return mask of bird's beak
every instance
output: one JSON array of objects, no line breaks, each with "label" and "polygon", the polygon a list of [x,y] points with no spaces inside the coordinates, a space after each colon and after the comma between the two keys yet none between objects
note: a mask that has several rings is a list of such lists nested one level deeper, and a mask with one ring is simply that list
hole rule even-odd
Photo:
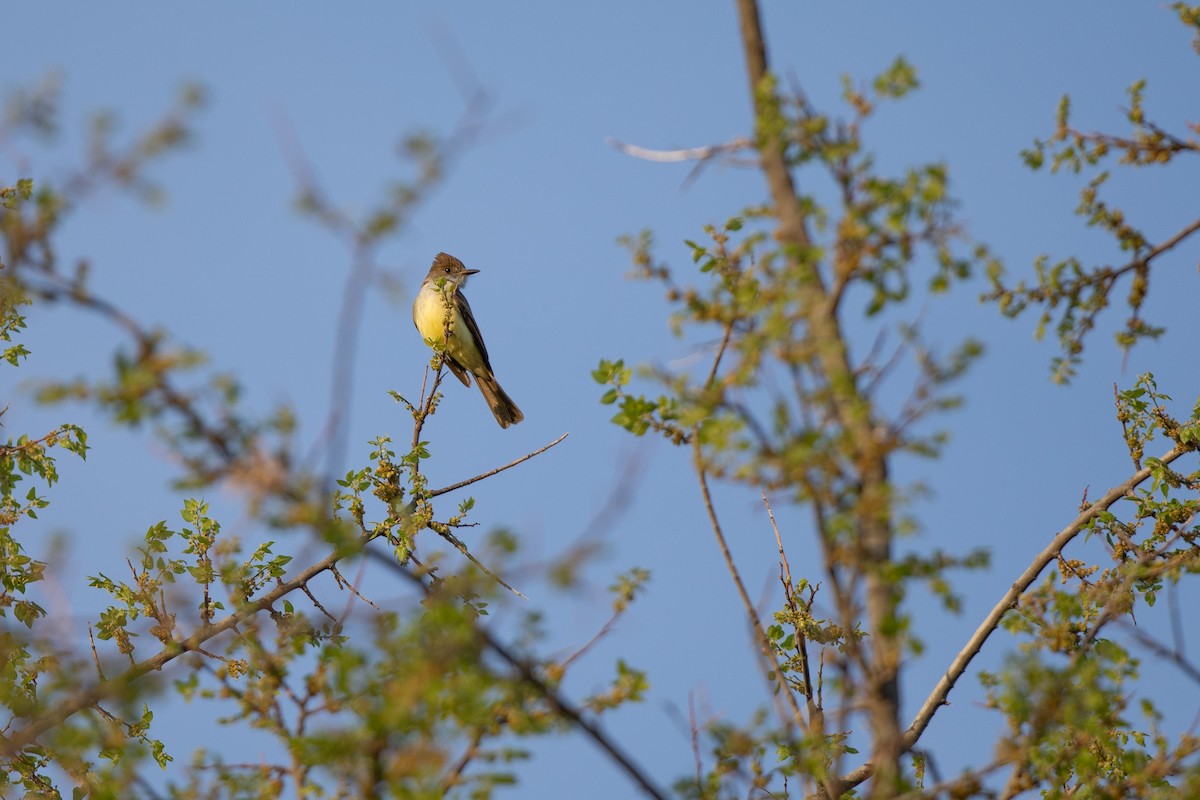
[{"label": "bird's beak", "polygon": [[472,275],[477,273],[480,271],[477,269],[467,269],[462,273],[465,275]]}]

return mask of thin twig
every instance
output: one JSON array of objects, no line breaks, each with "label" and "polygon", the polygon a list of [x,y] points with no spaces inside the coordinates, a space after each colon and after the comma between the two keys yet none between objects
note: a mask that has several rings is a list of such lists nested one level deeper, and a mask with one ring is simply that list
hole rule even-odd
[{"label": "thin twig", "polygon": [[414,430],[411,444],[414,451],[418,448],[422,431],[427,418],[433,413],[433,405],[446,370],[445,352],[435,353],[436,368],[434,372],[433,382],[429,389],[429,394],[425,394],[429,371],[429,365],[427,365],[422,382],[420,409],[414,413]]},{"label": "thin twig", "polygon": [[93,633],[92,625],[89,620],[88,626],[88,630],[90,645],[94,660],[98,678],[102,681],[105,680],[105,674],[99,658]]},{"label": "thin twig", "polygon": [[[793,693],[781,679],[782,672],[756,608],[746,589],[730,550],[721,525],[716,513],[708,482],[708,474],[704,462],[701,440],[696,431],[691,437],[693,452],[693,466],[696,472],[705,509],[714,535],[728,570],[745,609],[761,652],[763,661],[769,662],[791,711],[792,717],[789,724],[803,725],[803,716]],[[705,384],[706,389],[711,388],[715,383],[720,363],[732,337],[733,323],[728,322]]]},{"label": "thin twig", "polygon": [[612,528],[620,516],[626,511],[636,495],[638,488],[644,484],[641,480],[644,468],[644,463],[637,452],[624,458],[618,470],[618,477],[609,493],[608,498],[584,528],[577,540],[581,543],[594,541],[603,537],[604,533]]},{"label": "thin twig", "polygon": [[1188,661],[1185,654],[1176,649],[1169,648],[1164,644],[1155,639],[1131,623],[1122,620],[1117,623],[1136,638],[1138,642],[1150,650],[1156,655],[1173,663],[1188,677],[1200,685],[1200,668]]},{"label": "thin twig", "polygon": [[[329,612],[317,599],[306,584],[300,588],[318,610],[330,620],[336,623],[338,621],[336,617]],[[332,565],[331,570],[335,568]]]},{"label": "thin twig", "polygon": [[357,345],[364,317],[363,310],[368,289],[373,282],[376,269],[374,252],[379,240],[358,236],[352,253],[350,267],[344,278],[341,301],[336,322],[328,415],[330,438],[326,456],[326,472],[330,481],[344,470],[348,443],[347,438],[351,423],[350,416],[352,411]]},{"label": "thin twig", "polygon": [[477,728],[463,753],[442,779],[441,786],[443,796],[447,795],[453,787],[459,784],[462,774],[468,765],[478,753],[485,734],[483,728]]},{"label": "thin twig", "polygon": [[560,443],[569,436],[569,431],[552,442],[509,463],[460,482],[429,492],[430,499],[464,487],[511,468],[540,454]]},{"label": "thin twig", "polygon": [[1136,258],[1116,269],[1110,274],[1113,279],[1121,276],[1128,272],[1148,265],[1151,260],[1172,249],[1193,234],[1200,230],[1200,217],[1180,230],[1170,238],[1150,250],[1144,255]]},{"label": "thin twig", "polygon": [[486,575],[522,599],[528,599],[526,596],[499,577],[478,560],[469,550],[464,543],[440,525],[436,528],[431,528],[454,547]]},{"label": "thin twig", "polygon": [[561,662],[560,667],[565,670],[574,662],[580,658],[590,650],[593,646],[607,635],[612,629],[617,621],[623,615],[623,610],[617,608],[610,617],[591,639],[576,651]]},{"label": "thin twig", "polygon": [[[792,576],[779,529],[770,504],[764,489],[762,496],[777,542],[781,574],[786,600],[793,613],[799,613],[793,593],[794,585]],[[821,710],[814,703],[809,662],[807,638],[801,630],[796,629],[796,650],[800,658],[804,691],[810,716],[810,723],[815,721]]]},{"label": "thin twig", "polygon": [[365,596],[358,590],[357,586],[363,579],[366,568],[365,559],[360,565],[357,577],[353,583],[349,581],[337,570],[336,566],[332,568],[333,575],[340,585],[348,589],[351,594],[347,599],[346,607],[337,621],[338,626],[343,624],[350,614],[356,597],[378,611],[379,607],[375,603]]},{"label": "thin twig", "polygon": [[1183,628],[1181,611],[1179,601],[1179,593],[1178,584],[1172,584],[1168,591],[1168,604],[1174,650],[1182,657],[1186,657],[1186,645]]}]

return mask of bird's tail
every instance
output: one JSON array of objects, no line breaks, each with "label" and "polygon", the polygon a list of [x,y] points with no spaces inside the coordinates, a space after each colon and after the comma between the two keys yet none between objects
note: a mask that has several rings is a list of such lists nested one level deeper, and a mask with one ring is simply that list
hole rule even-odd
[{"label": "bird's tail", "polygon": [[481,392],[501,428],[506,428],[523,420],[524,415],[512,400],[504,391],[493,376],[476,374],[475,378]]}]

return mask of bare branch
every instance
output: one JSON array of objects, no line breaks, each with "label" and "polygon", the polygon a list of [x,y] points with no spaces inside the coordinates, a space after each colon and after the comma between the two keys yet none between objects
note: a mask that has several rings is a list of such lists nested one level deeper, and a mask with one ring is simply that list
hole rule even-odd
[{"label": "bare branch", "polygon": [[467,486],[511,468],[540,454],[560,443],[569,436],[569,431],[552,442],[507,464],[465,480],[430,492],[429,497],[435,497]]},{"label": "bare branch", "polygon": [[[1030,565],[1013,583],[957,655],[919,711],[903,737],[906,748],[913,747],[940,706],[944,704],[950,691],[996,627],[1006,612],[1015,606],[1018,599],[1040,574],[1045,567],[1059,556],[1063,548],[1082,531],[1097,516],[1129,493],[1152,474],[1151,468],[1143,468],[1112,489],[1081,512],[1072,523],[1058,533]],[[1160,458],[1162,464],[1168,464],[1191,450],[1188,446],[1177,445]]]},{"label": "bare branch", "polygon": [[1126,273],[1147,265],[1160,255],[1172,249],[1196,232],[1200,230],[1200,217],[1180,230],[1170,238],[1150,250],[1145,254],[1114,270],[1111,277],[1115,279]]},{"label": "bare branch", "polygon": [[471,553],[464,543],[452,534],[447,527],[439,523],[436,528],[432,523],[429,527],[453,546],[482,572],[493,580],[519,597],[528,600],[526,596],[499,577],[488,568]]},{"label": "bare branch", "polygon": [[360,566],[356,579],[352,582],[346,579],[335,566],[331,571],[339,586],[348,589],[350,594],[347,598],[346,606],[335,623],[340,626],[348,619],[356,597],[379,612],[379,606],[359,592],[358,586],[362,581],[366,566],[365,560]]},{"label": "bare branch", "polygon": [[738,152],[752,147],[753,143],[745,137],[739,137],[727,143],[690,148],[667,150],[652,149],[622,142],[612,137],[607,137],[605,143],[624,154],[644,160],[662,163],[675,163],[689,161],[705,161],[721,155]]}]

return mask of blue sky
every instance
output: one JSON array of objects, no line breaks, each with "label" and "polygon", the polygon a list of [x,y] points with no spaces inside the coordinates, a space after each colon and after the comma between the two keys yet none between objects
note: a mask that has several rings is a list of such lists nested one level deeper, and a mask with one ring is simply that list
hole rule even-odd
[{"label": "blue sky", "polygon": [[[750,130],[749,103],[732,3],[365,4],[345,6],[26,5],[14,12],[0,59],[0,89],[26,88],[53,69],[64,77],[63,137],[54,150],[2,141],[0,178],[53,179],[77,159],[86,116],[97,108],[114,108],[126,135],[156,119],[185,79],[206,85],[210,101],[196,121],[196,143],[153,170],[169,200],[151,213],[117,193],[97,196],[65,228],[59,252],[91,259],[95,289],[241,376],[251,408],[293,403],[305,442],[315,441],[327,413],[338,300],[350,261],[344,246],[297,214],[286,147],[300,147],[331,198],[352,213],[368,210],[406,166],[394,154],[398,137],[417,128],[449,133],[465,107],[454,71],[468,69],[491,98],[496,121],[379,258],[406,290],[396,300],[374,291],[363,309],[347,438],[350,463],[362,463],[376,434],[406,439],[407,421],[386,391],[416,395],[428,354],[412,327],[407,306],[434,253],[445,249],[479,270],[468,292],[501,382],[527,415],[523,425],[501,432],[476,392],[453,385],[429,430],[431,483],[439,486],[485,470],[571,432],[563,446],[473,489],[479,523],[519,531],[533,558],[549,558],[580,536],[629,468],[640,472],[628,506],[604,534],[605,559],[589,571],[589,586],[564,598],[534,586],[532,603],[548,609],[549,651],[577,648],[608,615],[608,577],[636,564],[654,572],[650,590],[566,685],[577,697],[600,686],[619,656],[650,672],[649,700],[604,722],[663,784],[693,771],[685,719],[689,692],[712,713],[742,721],[765,700],[739,605],[704,520],[687,454],[612,427],[589,373],[602,357],[663,364],[689,355],[694,345],[671,337],[660,290],[631,282],[618,235],[652,229],[660,257],[686,270],[685,240],[766,196],[756,172],[716,166],[685,186],[690,165],[655,165],[623,156],[605,144],[606,136],[656,149],[723,143]],[[767,2],[762,9],[776,68],[797,78],[819,108],[835,111],[843,73],[862,84],[902,54],[920,71],[922,90],[881,110],[865,133],[884,170],[945,160],[971,236],[989,244],[1013,274],[1027,274],[1037,254],[1118,260],[1106,239],[1075,219],[1077,182],[1024,169],[1018,151],[1051,132],[1058,97],[1070,92],[1080,128],[1120,131],[1126,86],[1145,76],[1150,116],[1178,129],[1195,111],[1197,60],[1171,12],[1157,4],[876,4]],[[994,567],[961,580],[966,609],[959,618],[933,612],[921,629],[928,650],[906,670],[906,718],[919,706],[945,662],[1051,534],[1070,521],[1085,486],[1095,495],[1130,471],[1112,412],[1112,388],[1150,369],[1185,411],[1195,394],[1194,244],[1156,278],[1148,316],[1169,321],[1169,336],[1123,357],[1110,342],[1117,316],[1102,322],[1077,381],[1064,389],[1048,379],[1054,343],[1033,341],[1033,319],[1010,321],[975,300],[985,284],[978,278],[923,307],[929,336],[947,349],[969,333],[985,342],[988,354],[961,385],[967,406],[944,421],[953,438],[941,461],[903,466],[934,491],[916,507],[924,533],[906,547],[991,548]],[[94,605],[79,575],[122,570],[125,548],[157,519],[176,520],[180,499],[163,485],[171,465],[149,434],[114,431],[77,409],[40,410],[5,386],[8,431],[34,430],[64,418],[85,423],[94,449],[85,465],[69,465],[40,524],[70,544],[55,574],[64,591],[52,610],[76,630]],[[631,792],[621,775],[578,737],[539,745],[519,796],[607,797]],[[120,340],[105,324],[54,309],[31,313],[27,342],[35,357],[20,376],[85,372]],[[1160,239],[1194,218],[1196,168],[1182,165],[1114,180],[1133,217]],[[944,754],[943,772],[985,761],[997,720],[978,711],[981,692],[972,672],[927,733],[927,747]],[[717,495],[750,592],[773,598],[774,542],[761,504],[742,490],[722,486]],[[796,565],[814,552],[805,511],[776,508]],[[188,709],[159,720],[162,736],[183,755],[199,738]],[[369,574],[363,591],[380,602],[404,595],[385,575]],[[995,665],[1011,643],[997,636],[981,663]],[[226,528],[254,536],[245,519],[232,518]],[[1181,708],[1179,725],[1188,725],[1196,709]],[[213,501],[236,509],[232,494]]]}]

